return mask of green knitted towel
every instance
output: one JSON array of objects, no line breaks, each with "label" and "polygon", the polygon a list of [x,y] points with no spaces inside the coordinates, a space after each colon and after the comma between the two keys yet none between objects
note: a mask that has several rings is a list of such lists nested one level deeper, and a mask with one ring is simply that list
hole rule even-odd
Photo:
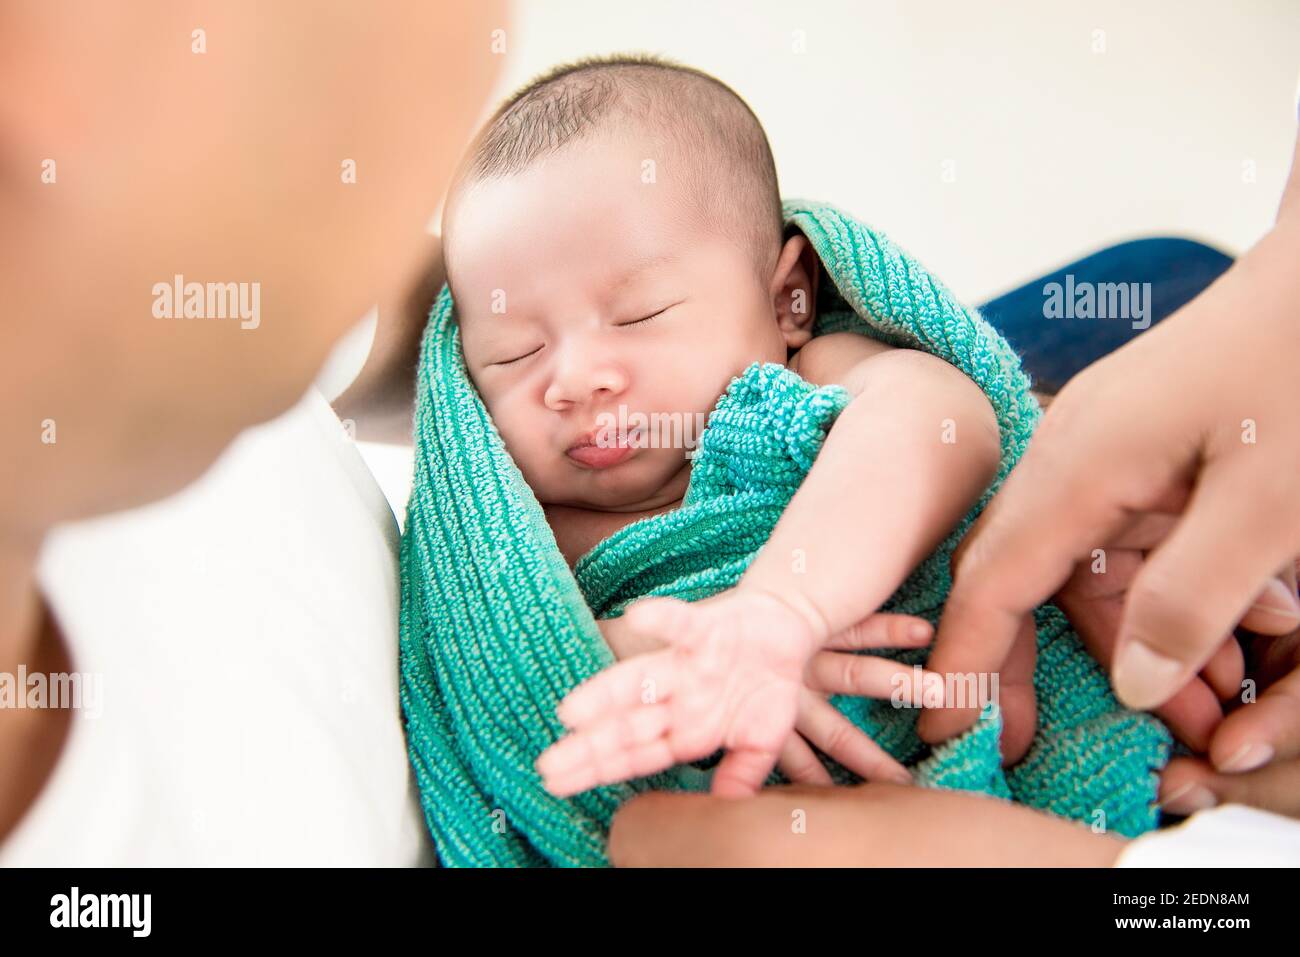
[{"label": "green knitted towel", "polygon": [[[423,808],[443,863],[454,865],[597,865],[605,863],[605,838],[612,813],[633,793],[649,789],[703,790],[709,783],[708,761],[561,800],[545,792],[532,765],[563,733],[554,708],[572,688],[614,662],[594,622],[649,594],[701,599],[736,584],[808,471],[848,395],[838,387],[815,388],[781,365],[754,364],[732,383],[707,421],[681,508],[630,524],[596,546],[570,572],[535,497],[510,457],[465,371],[450,293],[444,288],[433,309],[421,348],[415,418],[415,473],[401,553],[401,699]],[[991,708],[971,730],[931,751],[914,734],[917,711],[863,698],[835,698],[835,705],[927,784],[997,795],[1133,836],[1156,826],[1156,772],[1168,759],[1171,738],[1159,720],[1120,708],[1102,670],[1085,651],[1060,611],[1048,604],[1037,611],[1039,655],[1035,675],[1040,724],[1026,759],[1003,773],[998,752],[1000,717]],[[788,201],[786,221],[807,235],[824,265],[814,334],[849,330],[938,355],[964,371],[986,392],[1000,424],[1003,457],[996,481],[953,533],[904,583],[884,608],[937,620],[950,584],[948,565],[952,549],[1019,458],[1040,415],[1014,351],[975,311],[962,307],[940,283],[880,234],[824,204]],[[924,662],[927,650],[890,655],[908,663]],[[845,769],[832,766],[837,781],[855,780]]]}]

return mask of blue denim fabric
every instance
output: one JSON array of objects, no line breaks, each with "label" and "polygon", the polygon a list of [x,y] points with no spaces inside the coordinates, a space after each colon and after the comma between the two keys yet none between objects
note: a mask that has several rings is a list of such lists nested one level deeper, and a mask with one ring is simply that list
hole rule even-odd
[{"label": "blue denim fabric", "polygon": [[998,297],[980,307],[985,318],[1005,336],[1022,357],[1025,368],[1039,390],[1055,392],[1078,371],[1131,340],[1142,331],[1126,319],[1072,318],[1046,318],[1047,284],[1056,282],[1064,286],[1068,274],[1076,288],[1082,283],[1150,283],[1150,323],[1154,325],[1200,293],[1231,265],[1232,258],[1209,246],[1182,238],[1146,238],[1107,247]]}]

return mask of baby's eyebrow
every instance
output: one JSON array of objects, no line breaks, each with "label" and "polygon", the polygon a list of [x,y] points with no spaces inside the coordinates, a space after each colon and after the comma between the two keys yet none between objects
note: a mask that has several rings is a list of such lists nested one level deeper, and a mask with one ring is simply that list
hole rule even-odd
[{"label": "baby's eyebrow", "polygon": [[[629,286],[644,273],[661,266],[679,262],[680,258],[676,253],[668,252],[656,254],[647,254],[634,258],[626,269],[610,283],[608,289],[611,294],[619,292]],[[492,314],[492,318],[499,320],[509,319],[514,313],[507,311]],[[488,328],[498,329],[505,325],[514,325],[514,323],[507,324],[497,321],[489,324]]]},{"label": "baby's eyebrow", "polygon": [[635,259],[625,271],[611,283],[610,290],[619,290],[628,286],[643,273],[660,266],[677,262],[680,258],[674,253],[669,252],[655,255],[646,255]]}]

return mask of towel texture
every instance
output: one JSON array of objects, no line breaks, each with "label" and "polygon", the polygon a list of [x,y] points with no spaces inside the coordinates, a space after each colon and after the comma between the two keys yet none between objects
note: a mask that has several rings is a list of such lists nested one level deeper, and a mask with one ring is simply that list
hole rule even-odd
[{"label": "towel texture", "polygon": [[[415,474],[402,545],[401,694],[410,750],[425,813],[443,863],[455,865],[597,865],[605,863],[605,837],[614,810],[634,792],[649,789],[703,790],[709,785],[707,763],[684,765],[651,777],[563,799],[545,793],[532,764],[563,732],[554,708],[569,690],[614,662],[595,622],[650,594],[699,600],[736,584],[812,465],[848,394],[838,387],[815,388],[782,366],[756,363],[734,380],[708,419],[681,508],[629,524],[584,555],[570,573],[535,497],[509,455],[465,371],[450,293],[444,288],[434,307],[422,345],[415,418]],[[839,709],[914,771],[919,782],[1007,798],[1132,836],[1156,825],[1156,773],[1168,759],[1171,737],[1158,720],[1120,707],[1100,666],[1085,652],[1060,611],[1049,605],[1037,610],[1039,727],[1027,758],[1004,773],[998,754],[999,715],[991,708],[970,731],[932,750],[915,737],[916,711],[862,698],[833,698]],[[786,222],[806,234],[824,264],[814,332],[852,331],[932,353],[962,369],[986,392],[998,419],[1003,455],[996,481],[952,534],[903,584],[884,608],[937,621],[950,584],[948,564],[952,550],[1024,450],[1040,413],[1014,351],[975,311],[962,307],[940,283],[880,234],[825,204],[788,201]],[[890,654],[906,663],[922,663],[927,650]],[[855,780],[848,771],[831,766],[837,781]]]}]

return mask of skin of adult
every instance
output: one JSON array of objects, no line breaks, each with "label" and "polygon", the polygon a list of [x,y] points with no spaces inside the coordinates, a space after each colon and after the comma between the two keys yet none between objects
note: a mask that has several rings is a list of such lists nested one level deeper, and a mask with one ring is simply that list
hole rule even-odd
[{"label": "skin of adult", "polygon": [[[1163,710],[1204,690],[1206,665],[1235,644],[1234,628],[1240,624],[1263,636],[1287,636],[1300,624],[1293,563],[1300,546],[1300,503],[1293,486],[1300,469],[1300,380],[1294,370],[1300,301],[1300,168],[1294,160],[1275,226],[1204,293],[1167,320],[1082,372],[1054,400],[1022,460],[968,535],[954,560],[954,585],[940,624],[930,667],[943,673],[1001,671],[1010,661],[1032,659],[1031,608],[1055,595],[1099,660],[1109,662],[1118,697],[1131,707]],[[1236,708],[1207,735],[1209,759],[1218,771],[1242,773],[1300,754],[1300,670],[1271,677],[1258,702]],[[918,731],[927,742],[943,741],[975,720],[972,709],[943,709],[923,714]],[[1090,568],[1098,549],[1124,556],[1120,566],[1095,576]],[[1258,637],[1254,657],[1271,657],[1262,646],[1280,637]],[[1006,720],[1032,721],[1023,709]]]},{"label": "skin of adult", "polygon": [[[458,5],[285,0],[185,4],[147,0],[126,5],[10,0],[0,7],[0,289],[6,317],[6,344],[0,355],[0,444],[0,670],[70,670],[67,647],[37,590],[34,571],[42,541],[53,524],[147,503],[169,494],[197,478],[241,430],[283,412],[303,396],[335,341],[377,301],[382,318],[411,287],[429,257],[428,223],[493,86],[502,58],[491,53],[494,30],[508,27],[504,0]],[[67,729],[66,711],[13,709],[0,713],[0,839],[12,829],[53,769]],[[178,275],[197,282],[259,283],[261,320],[251,329],[234,320],[156,318],[153,287]]]},{"label": "skin of adult", "polygon": [[1110,866],[1124,847],[1122,839],[1092,832],[1088,827],[997,799],[951,791],[877,782],[851,787],[796,785],[769,788],[752,797],[738,800],[695,794],[652,792],[635,797],[616,813],[610,835],[608,853],[615,866],[851,867],[868,866],[902,867],[941,864],[952,866]]}]

